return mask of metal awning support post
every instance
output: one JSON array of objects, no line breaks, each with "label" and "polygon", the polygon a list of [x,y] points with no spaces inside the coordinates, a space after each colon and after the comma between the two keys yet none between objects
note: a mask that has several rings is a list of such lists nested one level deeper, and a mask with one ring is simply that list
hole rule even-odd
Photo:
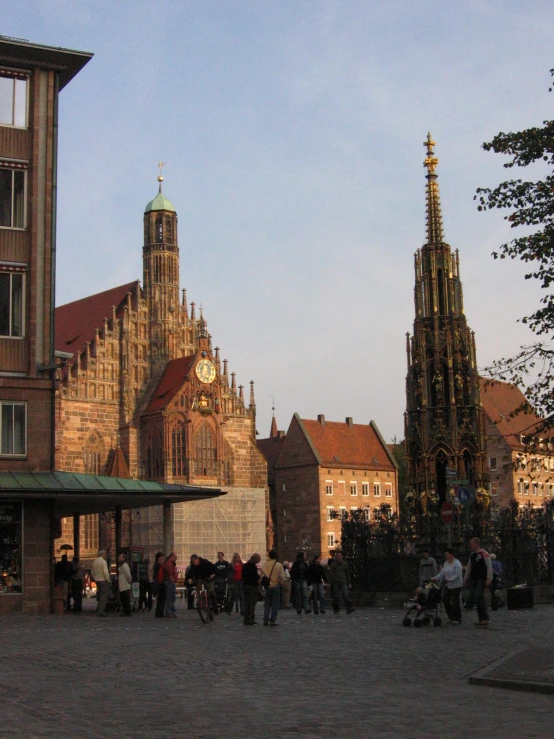
[{"label": "metal awning support post", "polygon": [[73,556],[78,559],[80,559],[80,517],[78,514],[74,514],[73,519]]},{"label": "metal awning support post", "polygon": [[115,506],[114,516],[115,530],[115,546],[114,561],[116,561],[121,549],[122,535],[122,510],[121,506]]}]

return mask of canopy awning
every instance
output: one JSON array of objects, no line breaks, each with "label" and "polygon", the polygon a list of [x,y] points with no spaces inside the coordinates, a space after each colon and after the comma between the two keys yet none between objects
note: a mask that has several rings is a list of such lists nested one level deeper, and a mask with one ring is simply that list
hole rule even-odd
[{"label": "canopy awning", "polygon": [[0,497],[7,499],[30,500],[52,500],[54,504],[54,516],[59,517],[97,513],[113,510],[117,507],[128,509],[160,505],[165,502],[174,503],[213,498],[226,494],[221,489],[205,487],[182,485],[96,475],[89,475],[66,472],[55,471],[51,472],[0,472]]}]

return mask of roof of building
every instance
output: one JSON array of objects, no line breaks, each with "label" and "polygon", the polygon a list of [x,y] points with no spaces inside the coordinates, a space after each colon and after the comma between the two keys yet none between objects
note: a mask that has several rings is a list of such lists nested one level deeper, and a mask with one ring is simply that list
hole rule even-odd
[{"label": "roof of building", "polygon": [[148,203],[145,208],[145,214],[152,211],[164,211],[176,212],[175,208],[171,202],[165,197],[161,191],[160,191],[153,200]]},{"label": "roof of building", "polygon": [[8,65],[23,68],[38,66],[47,69],[53,69],[59,72],[60,90],[68,84],[73,78],[87,63],[93,57],[92,53],[56,47],[52,47],[33,43],[23,39],[0,35],[0,56],[3,65]]},{"label": "roof of building", "polygon": [[488,417],[495,425],[499,433],[512,449],[523,450],[525,445],[521,443],[520,436],[532,434],[542,420],[532,411],[523,411],[511,416],[527,399],[516,385],[496,380],[492,381],[481,377],[480,382],[480,398],[483,409]]},{"label": "roof of building", "polygon": [[258,448],[265,458],[268,464],[268,472],[271,477],[274,470],[277,460],[286,438],[285,433],[280,437],[271,437],[263,439],[258,439],[256,442]]},{"label": "roof of building", "polygon": [[321,465],[331,467],[364,467],[370,469],[395,470],[395,465],[390,456],[389,451],[373,421],[368,425],[333,422],[304,419],[299,419],[321,461]]},{"label": "roof of building", "polygon": [[191,367],[195,360],[195,355],[191,355],[169,361],[157,387],[153,394],[149,404],[143,414],[153,413],[164,409],[170,403],[182,386],[187,375]]},{"label": "roof of building", "polygon": [[106,471],[106,476],[124,479],[130,479],[131,475],[129,469],[125,456],[120,446],[118,444],[111,458]]},{"label": "roof of building", "polygon": [[109,290],[57,307],[55,313],[55,348],[59,351],[81,351],[87,342],[91,342],[94,338],[96,329],[101,329],[105,318],[111,318],[113,306],[119,308],[129,293],[133,292],[139,285],[138,281],[134,281]]}]

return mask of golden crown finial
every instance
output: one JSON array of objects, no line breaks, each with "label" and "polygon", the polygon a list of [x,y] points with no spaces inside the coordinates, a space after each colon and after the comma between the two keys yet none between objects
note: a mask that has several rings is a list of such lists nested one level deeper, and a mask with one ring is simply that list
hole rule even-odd
[{"label": "golden crown finial", "polygon": [[424,161],[423,166],[427,168],[429,174],[434,173],[437,165],[439,161],[437,157],[434,156],[434,152],[433,147],[437,144],[432,138],[429,131],[427,138],[423,143],[427,150],[427,156]]}]

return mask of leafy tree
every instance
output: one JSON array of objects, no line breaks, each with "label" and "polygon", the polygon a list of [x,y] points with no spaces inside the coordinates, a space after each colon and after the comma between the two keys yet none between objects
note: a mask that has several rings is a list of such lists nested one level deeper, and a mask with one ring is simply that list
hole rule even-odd
[{"label": "leafy tree", "polygon": [[[546,120],[543,125],[512,133],[499,133],[490,141],[483,144],[485,150],[506,155],[509,159],[503,166],[507,169],[539,164],[546,170],[545,176],[533,181],[514,179],[503,182],[495,188],[478,188],[474,199],[478,201],[478,210],[505,209],[511,212],[503,217],[510,222],[511,228],[524,228],[524,234],[500,246],[493,254],[494,259],[519,259],[529,267],[524,279],[537,279],[545,292],[540,299],[540,305],[534,313],[520,319],[538,338],[534,343],[524,346],[513,356],[497,360],[485,370],[495,378],[508,381],[520,386],[527,400],[518,411],[534,410],[544,420],[544,428],[554,425],[554,295],[552,288],[554,275],[554,120]],[[554,68],[549,72],[554,79]],[[537,427],[533,433],[543,430]]]}]

